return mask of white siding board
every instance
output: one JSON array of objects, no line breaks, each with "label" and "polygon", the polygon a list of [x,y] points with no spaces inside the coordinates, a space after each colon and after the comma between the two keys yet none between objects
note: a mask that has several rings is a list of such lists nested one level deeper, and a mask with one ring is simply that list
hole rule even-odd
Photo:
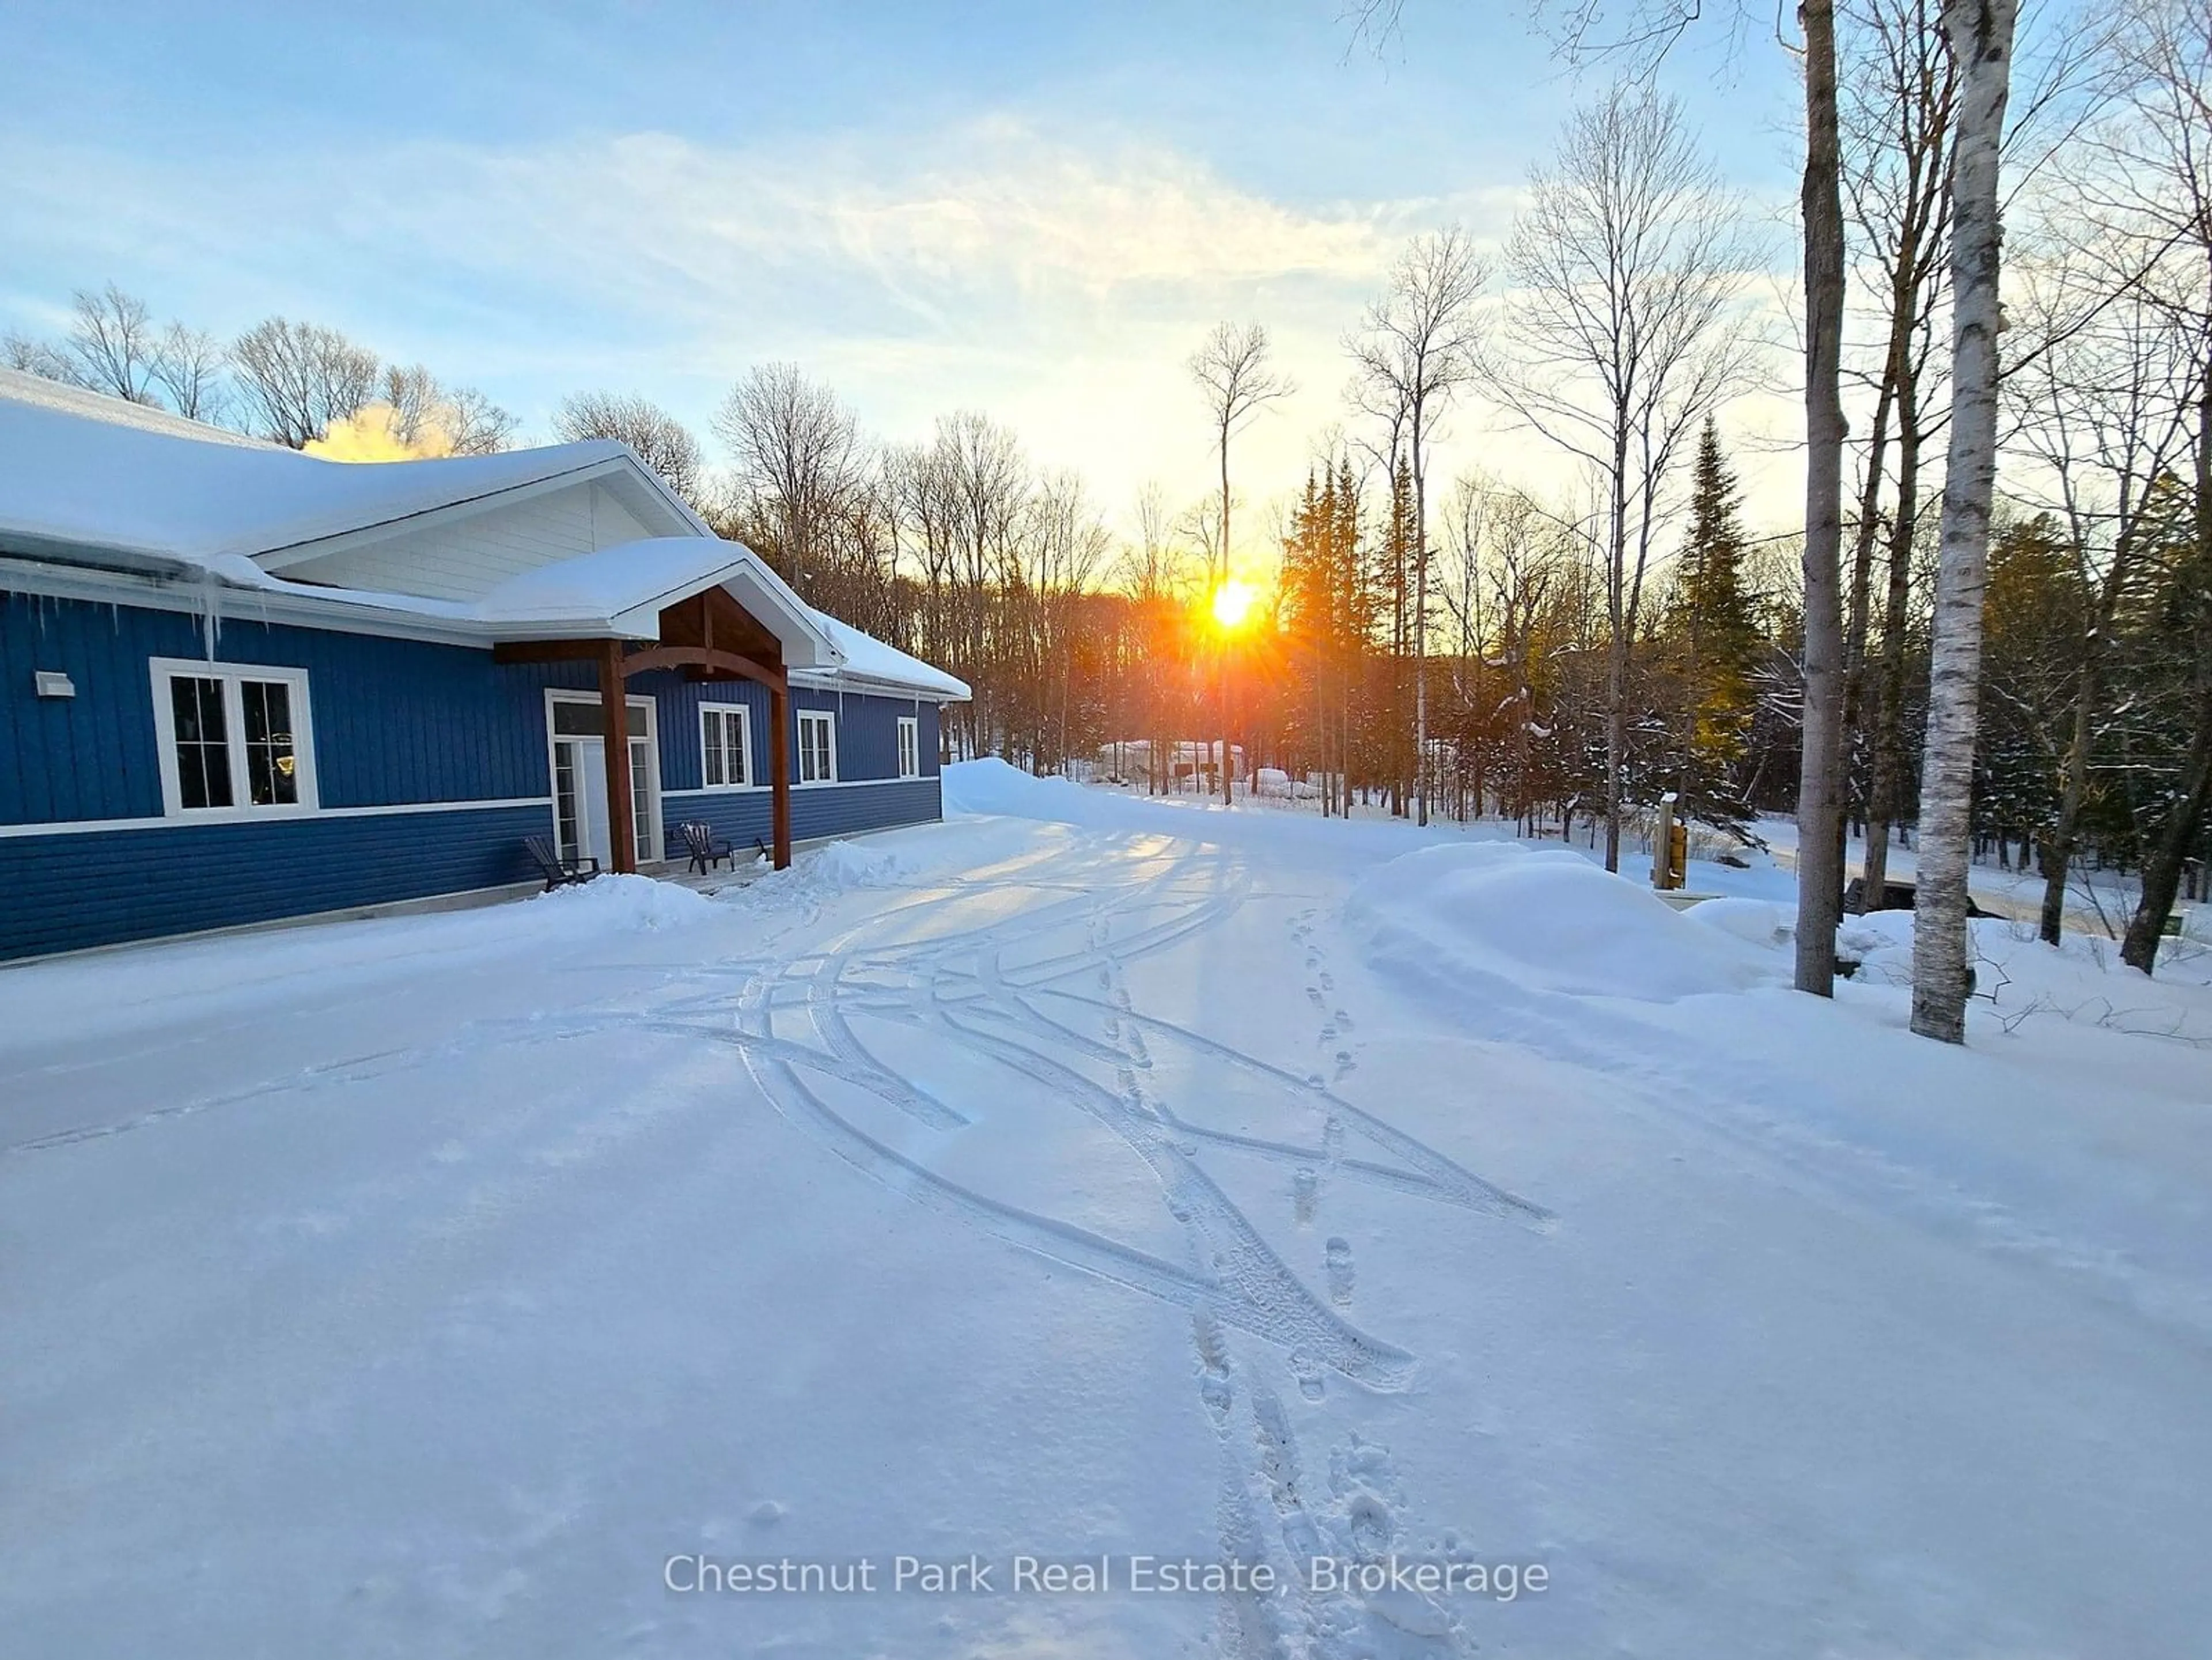
[{"label": "white siding board", "polygon": [[515,503],[495,506],[469,517],[357,545],[286,569],[285,577],[354,588],[457,600],[477,599],[509,576],[603,548],[672,532],[649,529],[601,486],[589,482]]}]

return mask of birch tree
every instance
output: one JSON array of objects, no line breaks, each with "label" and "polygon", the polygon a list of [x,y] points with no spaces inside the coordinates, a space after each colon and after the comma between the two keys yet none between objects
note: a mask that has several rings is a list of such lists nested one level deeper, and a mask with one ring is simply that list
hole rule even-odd
[{"label": "birch tree", "polygon": [[1385,297],[1370,307],[1363,330],[1346,344],[1371,396],[1392,403],[1404,413],[1413,485],[1414,574],[1412,638],[1415,658],[1415,789],[1419,823],[1425,826],[1429,818],[1427,634],[1431,548],[1427,533],[1425,482],[1430,445],[1448,408],[1475,377],[1480,326],[1477,303],[1490,275],[1465,229],[1455,225],[1416,239],[1395,267]]},{"label": "birch tree", "polygon": [[1647,572],[1675,469],[1699,425],[1740,385],[1747,350],[1735,304],[1749,262],[1738,201],[1699,150],[1676,102],[1637,82],[1620,82],[1570,118],[1553,164],[1538,170],[1509,244],[1506,340],[1498,377],[1500,395],[1524,423],[1592,469],[1605,488],[1604,558],[1607,628],[1605,724],[1606,866],[1618,870],[1627,755],[1627,695]]},{"label": "birch tree", "polygon": [[1911,1025],[1915,1033],[1952,1043],[1964,1043],[1967,977],[1966,907],[1983,605],[1996,459],[2002,235],[1998,175],[2017,9],[2016,0],[1943,0],[1939,25],[1958,66],[1959,94],[1951,187],[1952,402],[1931,652],[1931,684],[1923,772]]}]

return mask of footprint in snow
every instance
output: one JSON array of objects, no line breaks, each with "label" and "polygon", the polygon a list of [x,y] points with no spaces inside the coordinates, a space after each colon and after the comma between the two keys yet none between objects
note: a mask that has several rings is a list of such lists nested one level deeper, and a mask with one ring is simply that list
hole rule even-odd
[{"label": "footprint in snow", "polygon": [[1326,1242],[1324,1261],[1331,1301],[1340,1306],[1348,1306],[1353,1298],[1354,1276],[1352,1249],[1347,1240],[1340,1237],[1332,1237]]}]

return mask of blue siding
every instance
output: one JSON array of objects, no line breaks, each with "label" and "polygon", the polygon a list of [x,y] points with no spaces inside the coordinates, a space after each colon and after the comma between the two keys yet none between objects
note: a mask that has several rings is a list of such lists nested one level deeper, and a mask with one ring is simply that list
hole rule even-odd
[{"label": "blue siding", "polygon": [[[820,787],[796,787],[793,792],[793,836],[798,841],[848,836],[941,818],[941,785],[938,776],[920,779]],[[742,849],[769,841],[771,795],[766,789],[712,791],[665,799],[665,844],[675,859],[684,856],[676,826],[686,822],[706,822]]]},{"label": "blue siding", "polygon": [[[231,617],[221,623],[216,660],[307,670],[320,805],[343,807],[544,796],[550,793],[542,690],[548,685],[592,686],[591,665],[495,666],[487,650],[276,625]],[[162,812],[148,659],[206,657],[202,622],[188,614],[0,593],[0,824],[158,816]],[[71,700],[40,700],[32,694],[36,670],[65,671],[78,689]]]},{"label": "blue siding", "polygon": [[[0,836],[0,959],[501,885],[532,876],[520,838],[551,830],[550,805],[173,824],[134,830]],[[307,670],[319,803],[325,810],[550,797],[544,689],[594,690],[591,664],[495,665],[489,651],[228,618],[220,623],[215,660]],[[207,658],[204,620],[191,614],[0,593],[0,825],[161,817],[149,657]],[[836,712],[840,786],[793,790],[793,836],[799,840],[852,834],[941,817],[936,706],[884,696],[793,689],[793,709]],[[769,766],[767,691],[748,682],[697,682],[665,672],[639,678],[629,690],[655,698],[664,791],[697,791],[702,781],[698,707],[703,700],[748,706],[757,775]],[[678,823],[703,819],[744,846],[768,835],[770,800],[767,790],[673,795],[663,801],[669,847]],[[922,778],[861,785],[853,781],[895,778],[896,720],[918,716]],[[64,671],[77,687],[73,699],[41,701],[33,695],[34,671]]]},{"label": "blue siding", "polygon": [[520,840],[548,829],[546,809],[532,807],[299,818],[245,824],[183,824],[133,831],[0,837],[0,960],[503,885],[534,875]]},{"label": "blue siding", "polygon": [[[796,719],[799,710],[827,709],[835,715],[840,780],[894,779],[897,775],[896,727],[899,718],[917,718],[921,776],[933,779],[938,774],[938,709],[933,703],[876,696],[794,688],[792,694],[792,723],[787,735],[794,758],[797,752]],[[704,704],[740,704],[748,709],[756,776],[766,780],[770,756],[768,727],[770,697],[765,688],[748,681],[689,681],[675,672],[640,677],[631,684],[631,691],[656,698],[664,791],[698,789],[702,784],[699,708]]]}]

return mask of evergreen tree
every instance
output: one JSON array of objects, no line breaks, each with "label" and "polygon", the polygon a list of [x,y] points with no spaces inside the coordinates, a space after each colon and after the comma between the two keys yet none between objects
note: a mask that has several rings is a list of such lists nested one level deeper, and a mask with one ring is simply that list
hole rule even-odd
[{"label": "evergreen tree", "polygon": [[1674,750],[1684,807],[1691,814],[1720,824],[1738,822],[1745,813],[1739,776],[1757,703],[1756,673],[1765,643],[1753,600],[1746,587],[1743,566],[1749,548],[1740,523],[1740,487],[1724,457],[1716,424],[1709,418],[1700,435],[1693,475],[1690,526],[1676,567],[1674,590],[1662,627],[1666,660],[1679,687],[1680,708]]}]

